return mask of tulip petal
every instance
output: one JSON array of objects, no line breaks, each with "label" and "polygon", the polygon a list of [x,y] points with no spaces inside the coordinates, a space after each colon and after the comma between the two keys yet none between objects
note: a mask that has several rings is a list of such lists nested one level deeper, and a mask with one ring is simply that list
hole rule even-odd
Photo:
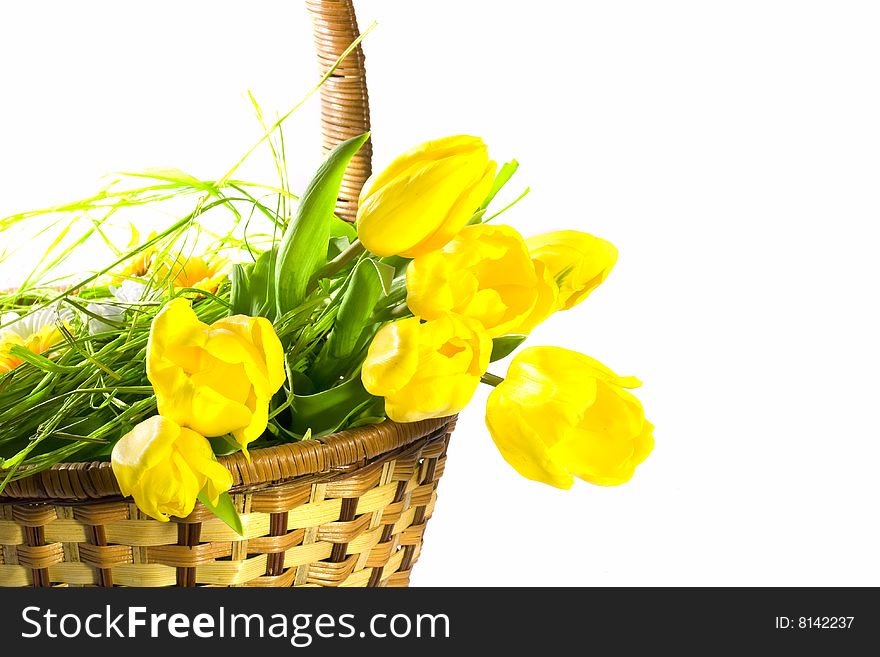
[{"label": "tulip petal", "polygon": [[[419,271],[415,270],[415,260],[411,261],[407,268],[406,282],[407,294],[407,305],[416,316],[422,316],[423,309],[432,314],[443,314],[453,311],[457,298],[473,295],[477,290],[476,280],[469,276],[462,276],[460,271],[452,271],[443,251],[436,251],[419,257]],[[422,300],[431,298],[430,307],[422,308]],[[456,285],[447,284],[448,281],[454,281]]]},{"label": "tulip petal", "polygon": [[[180,517],[185,517],[192,513],[199,492],[204,484],[205,479],[204,474],[193,469],[193,464],[189,463],[178,449],[172,455],[172,461],[176,471],[176,487],[175,494],[166,503],[159,506],[160,510],[169,515]],[[196,436],[202,440],[206,440],[202,436]]]},{"label": "tulip petal", "polygon": [[479,384],[479,378],[463,374],[458,375],[425,377],[412,382],[406,387],[406,394],[393,397],[386,397],[386,412],[391,419],[398,422],[412,422],[424,419],[446,417],[457,414],[466,407],[472,398]]},{"label": "tulip petal", "polygon": [[421,243],[431,238],[447,223],[452,225],[453,234],[465,226],[471,215],[476,209],[476,204],[467,216],[461,212],[449,214],[455,209],[461,190],[468,190],[475,182],[472,168],[458,158],[447,158],[434,162],[416,164],[366,198],[358,211],[358,233],[363,244],[370,251],[379,256],[400,255],[404,257],[414,257],[413,249],[428,252],[434,248],[420,249]]},{"label": "tulip petal", "polygon": [[206,359],[206,363],[211,362],[208,366],[193,374],[189,377],[189,381],[195,391],[203,387],[210,388],[225,398],[238,403],[244,404],[253,388],[246,369],[242,364],[231,364],[213,359]]},{"label": "tulip petal", "polygon": [[471,399],[482,375],[487,369],[493,341],[476,324],[452,315],[446,315],[424,323],[417,318],[404,319],[386,326],[380,330],[371,346],[362,370],[362,380],[369,393],[385,397],[385,412],[392,420],[403,422],[453,415],[463,409]]},{"label": "tulip petal", "polygon": [[154,470],[148,470],[141,476],[136,487],[124,493],[133,497],[139,510],[151,517],[162,522],[169,522],[169,514],[161,509],[159,505],[166,506],[163,502],[165,498],[177,494],[168,486],[169,478],[162,476]]},{"label": "tulip petal", "polygon": [[123,494],[132,496],[141,512],[166,523],[171,515],[185,517],[192,512],[199,492],[207,485],[208,494],[214,495],[228,489],[232,483],[231,474],[216,461],[209,443],[204,437],[189,429],[181,427],[167,417],[155,416],[138,425],[115,444],[111,457],[111,466]]},{"label": "tulip petal", "polygon": [[480,138],[467,135],[456,135],[426,142],[415,147],[403,153],[382,171],[373,176],[365,185],[360,196],[359,203],[362,204],[366,198],[376,190],[384,186],[407,170],[417,164],[428,164],[439,159],[447,158],[469,153],[484,153],[488,160],[487,147]]},{"label": "tulip petal", "polygon": [[536,305],[540,287],[535,266],[519,233],[507,225],[475,225],[465,228],[441,250],[417,257],[410,264],[407,271],[407,303],[414,314],[429,320],[435,319],[447,313],[453,313],[479,322],[489,337],[497,337],[517,331]]},{"label": "tulip petal", "polygon": [[620,471],[629,469],[633,452],[633,436],[617,435],[584,429],[577,427],[570,431],[565,438],[551,448],[551,452],[556,460],[565,464],[568,470],[586,479],[591,475],[597,478],[613,479]]},{"label": "tulip petal", "polygon": [[257,317],[254,322],[252,329],[252,338],[254,343],[263,355],[263,359],[267,366],[267,371],[269,379],[269,387],[272,394],[278,391],[285,383],[287,378],[284,366],[284,350],[273,325],[269,320],[263,317]]},{"label": "tulip petal", "polygon": [[218,437],[235,431],[250,424],[252,417],[251,412],[245,404],[228,399],[209,387],[200,387],[195,389],[192,399],[192,414],[189,420],[189,426],[194,430],[207,437]]},{"label": "tulip petal", "polygon": [[251,326],[244,326],[228,321],[234,318],[226,318],[214,323],[207,333],[204,349],[214,357],[228,363],[251,363],[258,367],[262,365],[263,375],[267,379],[266,365],[260,350],[252,343]]},{"label": "tulip petal", "polygon": [[[236,316],[222,319],[210,326],[199,321],[188,300],[180,298],[169,302],[153,321],[148,345],[147,372],[156,394],[159,413],[181,425],[189,427],[205,436],[214,437],[247,429],[247,443],[257,438],[253,434],[266,428],[269,400],[285,381],[283,349],[271,324],[267,319]],[[247,402],[251,398],[260,400],[260,406],[249,408]]]},{"label": "tulip petal", "polygon": [[578,429],[610,437],[626,439],[638,434],[643,424],[643,413],[640,404],[633,404],[621,396],[622,391],[613,389],[609,384],[603,381],[598,381],[595,400],[589,407],[585,409],[577,425]]},{"label": "tulip petal", "polygon": [[537,427],[533,427],[522,421],[518,407],[509,403],[501,385],[489,394],[486,412],[486,424],[492,438],[505,460],[524,477],[563,489],[570,489],[574,480],[569,472],[554,461]]},{"label": "tulip petal", "polygon": [[[233,332],[225,329],[212,327],[204,350],[215,358],[226,363],[235,364],[241,371],[240,375],[246,383],[248,388],[253,387],[259,390],[261,396],[268,396],[275,392],[269,390],[268,369],[265,360],[257,347]],[[242,402],[246,395],[236,399]]]},{"label": "tulip petal", "polygon": [[411,249],[409,255],[402,254],[406,257],[415,257],[441,248],[454,238],[459,231],[464,228],[491,190],[497,168],[497,162],[490,161],[484,170],[482,177],[460,196],[456,203],[448,211],[447,220],[440,225],[435,232],[421,242],[417,248]]},{"label": "tulip petal", "polygon": [[139,424],[129,433],[117,442],[112,453],[113,461],[127,468],[137,468],[148,469],[167,459],[173,449],[174,442],[178,439],[181,429],[177,424],[161,416],[153,416]]},{"label": "tulip petal", "polygon": [[570,309],[582,301],[607,278],[618,258],[618,252],[614,245],[600,238],[578,231],[565,230],[539,235],[525,240],[533,258],[545,263],[558,283],[560,291],[558,301],[560,310]]},{"label": "tulip petal", "polygon": [[[555,416],[568,425],[574,425],[580,420],[582,412],[594,403],[598,386],[594,378],[580,376],[572,360],[567,361],[571,367],[566,366],[563,360],[556,358],[546,358],[547,354],[534,353],[530,348],[522,351],[512,362],[508,370],[507,379],[517,383],[506,387],[511,402],[540,414],[545,409],[552,409]],[[559,369],[551,369],[546,365],[554,365]]]},{"label": "tulip petal", "polygon": [[551,316],[558,306],[559,289],[548,267],[541,261],[533,260],[536,276],[537,295],[532,309],[519,326],[514,332],[523,335],[528,335],[537,326]]},{"label": "tulip petal", "polygon": [[362,380],[367,391],[378,396],[386,396],[395,392],[404,386],[412,379],[418,367],[418,340],[421,321],[417,318],[410,318],[384,326],[374,338],[370,346],[362,371]]},{"label": "tulip petal", "polygon": [[193,386],[183,369],[172,365],[164,367],[154,367],[149,377],[156,395],[158,412],[163,416],[183,425],[187,424],[192,412],[192,400],[195,390]]},{"label": "tulip petal", "polygon": [[248,425],[234,431],[233,436],[242,448],[243,451],[247,457],[247,446],[262,435],[268,424],[269,415],[268,411],[269,405],[269,399],[265,398],[260,398],[256,394],[252,393],[246,404],[251,413],[251,419]]},{"label": "tulip petal", "polygon": [[[217,461],[209,444],[204,438],[195,432],[183,429],[179,446],[180,452],[189,466],[194,470],[201,473],[205,476],[205,482],[202,486],[211,502],[215,505],[220,494],[231,488],[233,481],[231,473]],[[201,492],[201,487],[196,493]]]},{"label": "tulip petal", "polygon": [[645,418],[641,403],[622,386],[634,383],[633,377],[620,377],[599,362],[581,354],[557,347],[530,347],[515,357],[505,378],[489,396],[486,419],[492,436],[506,460],[526,477],[561,487],[570,487],[572,475],[595,484],[607,486],[623,484],[633,476],[636,466],[643,462],[653,448],[653,427]]},{"label": "tulip petal", "polygon": [[167,349],[178,347],[199,347],[204,345],[206,324],[202,323],[192,309],[189,301],[182,298],[176,298],[167,303],[153,320],[148,351],[162,357]]},{"label": "tulip petal", "polygon": [[441,247],[465,226],[490,190],[493,183],[496,164],[489,161],[487,147],[479,138],[466,136],[455,136],[423,144],[400,156],[383,171],[368,180],[360,195],[357,222],[358,235],[366,248],[375,254],[384,256],[399,255],[410,258],[425,254]]}]

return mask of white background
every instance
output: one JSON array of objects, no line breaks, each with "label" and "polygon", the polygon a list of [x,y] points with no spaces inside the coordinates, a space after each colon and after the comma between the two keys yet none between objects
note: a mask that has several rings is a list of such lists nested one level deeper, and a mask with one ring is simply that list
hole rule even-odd
[{"label": "white background", "polygon": [[[646,382],[640,396],[656,429],[656,451],[625,487],[602,489],[582,482],[566,493],[521,479],[498,455],[483,425],[484,392],[462,416],[413,585],[879,585],[877,372],[880,367],[877,252],[880,164],[880,13],[873,2],[526,2],[374,0],[358,4],[362,26],[381,21],[366,43],[377,165],[426,138],[460,132],[482,135],[500,160],[516,157],[524,164],[510,192],[529,184],[534,192],[506,218],[526,235],[567,226],[603,236],[620,247],[620,261],[608,282],[585,303],[535,331],[531,344],[557,344],[593,355],[622,374],[636,374]],[[86,195],[97,188],[101,174],[170,164],[204,178],[219,177],[261,134],[243,93],[250,88],[267,108],[284,112],[316,81],[308,16],[297,1],[51,2],[6,3],[0,11],[0,215]],[[288,149],[299,188],[320,160],[316,102],[311,102],[288,126]],[[249,172],[272,181],[269,161]]]}]

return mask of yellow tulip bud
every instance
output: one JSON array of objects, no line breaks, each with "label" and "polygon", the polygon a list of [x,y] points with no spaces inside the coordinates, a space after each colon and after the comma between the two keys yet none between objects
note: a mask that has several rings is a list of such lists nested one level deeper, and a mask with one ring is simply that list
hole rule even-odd
[{"label": "yellow tulip bud", "polygon": [[148,344],[147,375],[154,388],[160,414],[207,437],[214,437],[231,433],[246,453],[248,444],[261,436],[267,427],[269,402],[285,381],[283,349],[271,323],[263,317],[234,316],[222,319],[210,326],[200,321],[187,300],[179,298],[169,302],[153,321]]},{"label": "yellow tulip bud", "polygon": [[566,230],[534,236],[526,240],[531,256],[535,259],[544,263],[560,288],[557,305],[560,310],[570,309],[582,301],[606,279],[617,260],[618,254],[617,250],[611,243],[583,232]]},{"label": "yellow tulip bud", "polygon": [[203,491],[214,505],[221,494],[230,488],[233,482],[231,473],[217,462],[207,439],[194,431],[181,427],[171,419],[156,415],[142,422],[115,444],[111,457],[111,466],[124,496],[132,496],[139,509],[151,517],[164,522],[171,516],[184,517],[192,513],[198,494]]},{"label": "yellow tulip bud", "polygon": [[479,137],[455,136],[425,143],[399,156],[386,169],[367,181],[360,195],[357,222],[358,235],[364,246],[373,253],[382,256],[399,255],[410,258],[440,248],[465,226],[491,189],[497,164],[489,160],[487,147]]},{"label": "yellow tulip bud", "polygon": [[478,321],[491,338],[531,329],[552,311],[556,293],[552,280],[544,276],[543,264],[540,277],[521,236],[511,226],[479,224],[465,228],[442,249],[417,257],[409,264],[407,272],[407,304],[414,314],[429,320],[452,313]]},{"label": "yellow tulip bud", "polygon": [[397,422],[411,422],[423,419],[450,416],[462,410],[472,398],[482,375],[488,367],[492,346],[491,340],[474,324],[462,318],[447,315],[424,323],[418,318],[408,318],[386,325],[378,332],[370,346],[362,371],[362,381],[368,393],[385,398],[385,409],[388,417]]},{"label": "yellow tulip bud", "polygon": [[524,350],[512,360],[507,377],[489,396],[486,415],[487,426],[503,457],[524,477],[562,488],[571,488],[574,476],[595,484],[608,486],[625,483],[633,476],[635,467],[644,461],[653,449],[653,426],[645,419],[642,404],[625,389],[638,387],[641,383],[633,377],[620,377],[599,362],[580,353],[557,347],[533,347]]}]

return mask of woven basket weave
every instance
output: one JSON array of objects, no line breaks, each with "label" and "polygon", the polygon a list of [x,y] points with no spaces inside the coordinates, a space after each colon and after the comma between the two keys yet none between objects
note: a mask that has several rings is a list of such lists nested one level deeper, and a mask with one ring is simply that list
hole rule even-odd
[{"label": "woven basket weave", "polygon": [[[202,585],[284,587],[333,586],[406,586],[419,553],[427,520],[431,517],[454,417],[408,424],[385,423],[346,431],[324,438],[251,451],[250,463],[239,453],[219,459],[233,474],[232,498],[243,520],[244,537],[238,535],[198,503],[192,515],[163,524],[142,514],[130,499],[123,499],[108,462],[62,464],[9,485],[0,496],[0,587],[92,586],[189,587]],[[324,149],[370,129],[363,53],[359,47],[328,79],[321,91]],[[320,72],[324,74],[359,34],[351,0],[305,0],[312,16]],[[370,174],[370,144],[366,144],[347,172],[336,208],[341,217],[353,220],[360,190]]]}]

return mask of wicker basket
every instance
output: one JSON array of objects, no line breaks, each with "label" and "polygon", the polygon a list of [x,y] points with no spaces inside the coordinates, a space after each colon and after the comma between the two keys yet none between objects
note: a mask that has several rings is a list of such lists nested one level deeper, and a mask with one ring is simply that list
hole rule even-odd
[{"label": "wicker basket", "polygon": [[[129,499],[123,499],[108,462],[64,464],[9,485],[0,496],[0,587],[92,586],[187,587],[204,585],[281,587],[334,586],[405,586],[420,550],[425,526],[432,513],[454,417],[408,424],[385,423],[347,431],[325,438],[252,451],[250,463],[240,453],[220,459],[233,475],[232,497],[242,517],[244,537],[238,535],[199,504],[189,517],[164,523],[145,517]],[[370,129],[363,54],[359,47],[321,88],[324,149]],[[359,34],[351,0],[306,0],[312,16],[319,63],[324,73]],[[369,143],[352,163],[344,181],[337,208],[339,215],[353,220],[359,191],[370,174]]]}]

